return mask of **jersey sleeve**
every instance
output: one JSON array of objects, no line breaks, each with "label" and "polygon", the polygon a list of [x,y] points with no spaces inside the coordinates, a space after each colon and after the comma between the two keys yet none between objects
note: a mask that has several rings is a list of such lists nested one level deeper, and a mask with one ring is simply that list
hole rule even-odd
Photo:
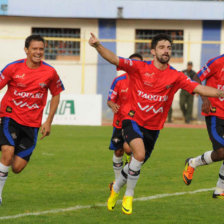
[{"label": "jersey sleeve", "polygon": [[118,96],[119,82],[117,80],[117,76],[113,81],[110,88],[108,96],[108,101],[112,101],[112,102],[116,103]]},{"label": "jersey sleeve", "polygon": [[64,86],[61,80],[56,71],[54,71],[52,79],[49,86],[50,91],[53,96],[57,95],[64,90]]},{"label": "jersey sleeve", "polygon": [[198,78],[202,81],[203,81],[211,76],[215,73],[216,69],[216,63],[215,59],[212,59],[208,61],[201,69],[197,74]]},{"label": "jersey sleeve", "polygon": [[13,69],[12,67],[7,65],[0,73],[0,89],[2,89],[11,79],[13,73]]},{"label": "jersey sleeve", "polygon": [[197,86],[200,84],[192,80],[186,75],[182,72],[179,72],[179,78],[178,80],[179,88],[183,89],[190,93],[194,93],[193,92],[196,87]]},{"label": "jersey sleeve", "polygon": [[143,62],[139,60],[131,59],[130,59],[119,57],[119,66],[118,64],[117,69],[125,71],[131,76],[136,75],[139,73],[140,67],[141,67]]}]

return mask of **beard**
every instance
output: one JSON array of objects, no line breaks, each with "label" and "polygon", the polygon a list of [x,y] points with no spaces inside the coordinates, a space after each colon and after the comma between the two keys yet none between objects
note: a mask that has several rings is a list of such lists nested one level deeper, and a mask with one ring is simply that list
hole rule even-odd
[{"label": "beard", "polygon": [[[162,64],[167,64],[169,62],[170,58],[170,56],[169,55],[165,55],[160,56],[156,55],[157,60]],[[165,56],[167,57],[165,58],[164,56]]]}]

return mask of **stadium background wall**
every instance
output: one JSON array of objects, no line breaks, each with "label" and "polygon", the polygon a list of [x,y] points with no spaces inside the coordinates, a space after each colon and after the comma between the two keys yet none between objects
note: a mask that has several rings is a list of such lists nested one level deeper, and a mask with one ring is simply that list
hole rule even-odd
[{"label": "stadium background wall", "polygon": [[[66,89],[65,94],[102,94],[103,98],[102,102],[103,116],[103,120],[111,119],[112,115],[106,105],[106,96],[113,78],[117,75],[121,74],[121,72],[116,73],[116,69],[100,58],[95,51],[88,44],[88,40],[90,32],[95,33],[105,45],[120,56],[127,57],[135,51],[135,42],[148,42],[145,40],[136,40],[136,29],[167,30],[172,30],[183,29],[183,41],[176,41],[183,44],[183,56],[182,61],[178,61],[172,60],[171,63],[178,71],[186,68],[187,61],[193,61],[194,66],[194,70],[198,71],[203,64],[210,58],[214,57],[222,53],[224,49],[224,31],[223,22],[220,20],[202,21],[204,20],[188,20],[164,19],[120,19],[70,18],[53,18],[41,17],[37,18],[29,16],[8,16],[2,15],[0,21],[0,48],[2,53],[0,55],[0,67],[2,68],[11,61],[26,57],[23,50],[25,37],[31,34],[33,27],[60,28],[65,28],[80,29],[80,38],[76,39],[71,39],[70,41],[80,41],[80,56],[72,60],[47,60],[45,61],[55,67],[64,83]],[[179,105],[179,94],[177,93],[174,99],[173,108],[173,117],[182,117]],[[193,116],[198,117],[198,98],[195,97]],[[2,93],[6,90],[1,90]],[[63,38],[59,39],[63,41]]]}]

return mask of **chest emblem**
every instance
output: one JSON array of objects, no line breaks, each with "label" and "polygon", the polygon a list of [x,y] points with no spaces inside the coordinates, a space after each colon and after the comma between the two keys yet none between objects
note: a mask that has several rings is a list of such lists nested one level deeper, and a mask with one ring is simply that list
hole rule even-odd
[{"label": "chest emblem", "polygon": [[15,77],[15,79],[24,79],[26,75],[25,74],[25,73],[21,75],[17,74]]},{"label": "chest emblem", "polygon": [[38,84],[42,87],[40,88],[44,88],[48,85],[45,83],[40,83]]}]

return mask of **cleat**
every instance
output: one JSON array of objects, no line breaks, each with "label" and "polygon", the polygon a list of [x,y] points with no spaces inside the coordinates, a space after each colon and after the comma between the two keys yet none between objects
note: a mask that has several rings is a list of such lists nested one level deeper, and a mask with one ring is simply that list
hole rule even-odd
[{"label": "cleat", "polygon": [[216,198],[224,200],[224,193],[219,194],[215,194],[215,192],[213,192],[213,198]]},{"label": "cleat", "polygon": [[113,211],[116,205],[116,203],[118,199],[119,193],[116,193],[113,188],[114,187],[112,187],[110,195],[107,202],[107,207],[109,211]]},{"label": "cleat", "polygon": [[122,211],[124,214],[131,215],[132,213],[132,206],[133,196],[125,196],[123,197],[122,206]]},{"label": "cleat", "polygon": [[115,182],[116,181],[114,181],[110,183],[108,187],[109,187],[110,191],[111,191],[113,186]]},{"label": "cleat", "polygon": [[183,179],[186,185],[190,185],[191,181],[192,181],[193,175],[195,169],[189,165],[189,162],[191,158],[188,158],[185,162],[185,168],[183,172]]}]

